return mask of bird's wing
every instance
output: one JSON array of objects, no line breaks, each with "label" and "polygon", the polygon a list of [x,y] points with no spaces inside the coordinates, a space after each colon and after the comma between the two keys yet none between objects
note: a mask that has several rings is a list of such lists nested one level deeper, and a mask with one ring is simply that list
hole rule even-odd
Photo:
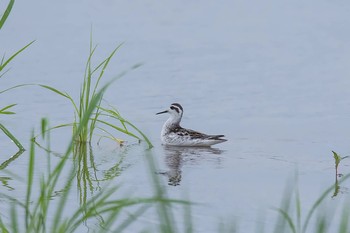
[{"label": "bird's wing", "polygon": [[209,135],[196,131],[190,129],[186,129],[179,126],[173,131],[175,132],[181,136],[188,136],[194,139],[200,138],[204,139],[219,140],[227,140],[225,139],[220,138],[225,136],[223,135]]}]

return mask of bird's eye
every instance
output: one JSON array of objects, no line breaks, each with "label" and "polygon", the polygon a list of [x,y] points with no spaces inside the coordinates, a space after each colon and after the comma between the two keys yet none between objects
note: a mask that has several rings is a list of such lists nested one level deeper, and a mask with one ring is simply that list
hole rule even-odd
[{"label": "bird's eye", "polygon": [[180,110],[175,106],[170,106],[170,109],[174,110],[178,113],[180,113]]}]

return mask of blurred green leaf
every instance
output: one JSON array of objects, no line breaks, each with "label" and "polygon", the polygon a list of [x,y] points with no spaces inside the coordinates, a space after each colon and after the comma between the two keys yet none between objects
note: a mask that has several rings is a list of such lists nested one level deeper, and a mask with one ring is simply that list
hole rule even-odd
[{"label": "blurred green leaf", "polygon": [[[2,59],[2,62],[0,64],[0,72],[9,64],[7,63],[11,63],[9,62],[14,59],[14,58],[28,47],[36,41],[33,41],[31,42],[19,50],[9,58],[6,60]],[[1,78],[2,76],[2,75],[0,76]]]},{"label": "blurred green leaf", "polygon": [[10,111],[5,111],[7,110],[16,105],[17,104],[13,104],[9,105],[1,109],[0,110],[0,114],[16,114],[14,112]]},{"label": "blurred green leaf", "polygon": [[0,29],[2,28],[9,15],[11,11],[15,1],[14,0],[10,0],[5,11],[0,20]]}]

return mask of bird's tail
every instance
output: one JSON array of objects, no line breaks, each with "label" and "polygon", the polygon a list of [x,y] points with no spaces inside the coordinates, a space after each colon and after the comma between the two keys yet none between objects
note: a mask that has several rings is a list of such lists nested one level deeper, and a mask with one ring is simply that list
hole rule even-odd
[{"label": "bird's tail", "polygon": [[210,134],[209,139],[218,140],[227,141],[227,139],[221,138],[226,136],[222,135],[211,135]]}]

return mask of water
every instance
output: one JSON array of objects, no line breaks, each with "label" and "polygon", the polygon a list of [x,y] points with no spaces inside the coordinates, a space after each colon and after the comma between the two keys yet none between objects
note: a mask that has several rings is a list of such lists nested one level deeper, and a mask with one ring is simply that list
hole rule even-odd
[{"label": "water", "polygon": [[[326,188],[334,183],[334,164],[331,149],[343,155],[349,155],[349,86],[350,34],[347,29],[350,22],[349,12],[350,4],[345,1],[291,1],[283,2],[272,0],[263,2],[231,1],[215,2],[179,1],[175,2],[139,1],[74,1],[51,2],[37,0],[33,1],[17,1],[8,21],[0,33],[0,51],[10,54],[31,41],[37,41],[11,63],[12,69],[1,79],[2,89],[24,83],[41,83],[51,85],[77,97],[88,53],[90,30],[92,26],[94,41],[99,44],[96,60],[104,58],[116,45],[125,42],[104,75],[108,79],[137,63],[144,63],[141,67],[128,73],[107,91],[105,99],[148,135],[154,145],[152,152],[159,165],[159,173],[167,188],[169,196],[176,198],[186,197],[203,204],[192,210],[197,232],[215,232],[221,219],[230,223],[235,218],[243,232],[253,232],[260,222],[259,215],[266,215],[266,228],[273,227],[274,215],[270,208],[279,206],[286,186],[292,185],[290,180],[297,171],[303,207],[306,211]],[[29,87],[2,94],[1,106],[16,102],[16,116],[2,116],[2,122],[27,148],[32,127],[38,132],[41,117],[49,117],[51,125],[67,123],[73,120],[73,110],[67,101],[45,90],[35,87]],[[118,174],[111,181],[122,185],[123,192],[137,196],[153,194],[144,158],[144,147],[135,146],[119,149],[114,143],[104,141],[100,146],[92,145],[99,180],[111,173]],[[180,102],[184,108],[183,126],[212,134],[225,134],[229,141],[210,149],[167,149],[160,145],[159,134],[166,116],[155,116],[156,112],[164,110],[173,102]],[[26,186],[7,174],[10,180],[1,187],[7,192],[22,199]],[[22,177],[26,177],[27,152],[8,165],[7,169]],[[53,134],[53,147],[58,151],[64,151],[70,130],[59,130]],[[1,135],[3,162],[16,152],[7,138]],[[111,171],[121,155],[125,157],[120,172]],[[36,166],[38,174],[47,170],[45,161],[38,160]],[[155,220],[150,216],[142,221],[134,229],[142,229],[145,223],[151,225]],[[340,168],[341,173],[348,173],[349,161],[343,159]],[[71,204],[80,200],[72,193]],[[349,196],[345,191],[336,200]],[[344,184],[341,189],[346,191],[348,184]]]}]

